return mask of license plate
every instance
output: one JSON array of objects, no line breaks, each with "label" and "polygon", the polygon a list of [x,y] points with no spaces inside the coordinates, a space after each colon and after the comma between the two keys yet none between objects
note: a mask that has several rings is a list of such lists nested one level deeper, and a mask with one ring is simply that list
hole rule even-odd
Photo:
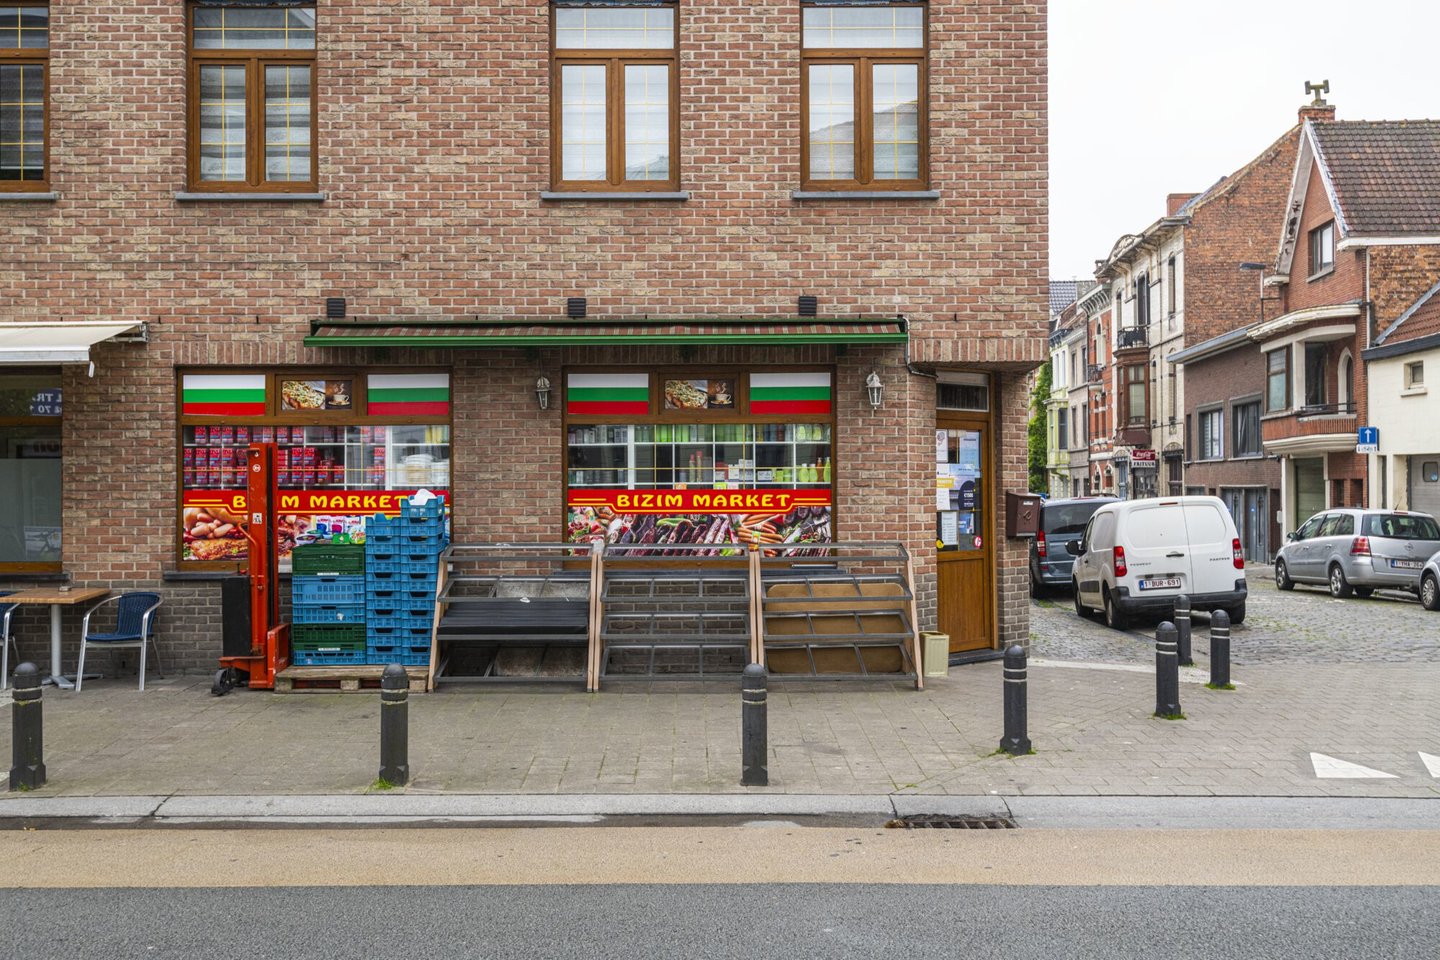
[{"label": "license plate", "polygon": [[1177,589],[1181,587],[1181,582],[1180,578],[1154,578],[1156,579],[1141,580],[1138,585],[1140,590],[1163,589]]},{"label": "license plate", "polygon": [[1391,564],[1392,568],[1410,569],[1419,569],[1423,566],[1422,561],[1416,560],[1391,560]]}]

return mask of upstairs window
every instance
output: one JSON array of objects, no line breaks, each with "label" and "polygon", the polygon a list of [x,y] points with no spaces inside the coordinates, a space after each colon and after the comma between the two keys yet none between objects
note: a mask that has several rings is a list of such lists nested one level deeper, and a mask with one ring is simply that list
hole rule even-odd
[{"label": "upstairs window", "polygon": [[1123,368],[1122,375],[1124,406],[1123,422],[1126,427],[1147,427],[1149,422],[1148,399],[1148,385],[1146,379],[1146,367],[1142,365],[1133,365]]},{"label": "upstairs window", "polygon": [[924,189],[928,180],[928,148],[925,75],[926,7],[921,3],[862,4],[806,3],[802,8],[802,186],[806,189]]},{"label": "upstairs window", "polygon": [[1289,346],[1266,353],[1266,411],[1272,413],[1287,410],[1290,404]]},{"label": "upstairs window", "polygon": [[1200,460],[1218,460],[1223,458],[1223,409],[1216,409],[1199,412],[1200,440]]},{"label": "upstairs window", "polygon": [[1257,457],[1262,455],[1262,445],[1260,429],[1260,401],[1235,404],[1232,410],[1234,428],[1233,432],[1232,457]]},{"label": "upstairs window", "polygon": [[316,105],[316,8],[277,0],[273,4],[232,6],[198,0],[190,9],[190,65],[189,176],[191,190],[218,192],[313,192],[317,183],[317,158],[314,150]]},{"label": "upstairs window", "polygon": [[47,154],[48,127],[47,123],[48,43],[49,12],[47,5],[43,4],[0,5],[0,192],[42,192],[48,189],[49,169]]},{"label": "upstairs window", "polygon": [[1333,269],[1335,262],[1335,225],[1332,221],[1311,231],[1309,235],[1310,277],[1316,277]]},{"label": "upstairs window", "polygon": [[670,191],[679,190],[679,153],[677,31],[677,13],[674,4],[593,5],[559,3],[553,7],[552,86],[552,184],[556,189],[591,191]]}]

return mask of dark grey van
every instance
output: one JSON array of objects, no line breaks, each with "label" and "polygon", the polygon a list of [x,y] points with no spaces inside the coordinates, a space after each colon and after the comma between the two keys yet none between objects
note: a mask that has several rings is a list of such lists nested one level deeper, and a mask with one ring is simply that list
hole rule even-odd
[{"label": "dark grey van", "polygon": [[1050,500],[1042,503],[1039,534],[1031,543],[1029,554],[1031,596],[1039,596],[1049,587],[1071,587],[1074,558],[1066,549],[1067,542],[1079,541],[1092,515],[1102,506],[1117,500],[1111,497],[1086,497]]}]

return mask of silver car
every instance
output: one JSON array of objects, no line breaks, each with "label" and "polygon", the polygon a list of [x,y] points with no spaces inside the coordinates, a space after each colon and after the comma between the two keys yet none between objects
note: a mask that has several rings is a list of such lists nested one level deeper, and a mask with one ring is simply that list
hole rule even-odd
[{"label": "silver car", "polygon": [[1429,558],[1422,571],[1420,586],[1420,600],[1425,609],[1433,611],[1440,610],[1440,550]]},{"label": "silver car", "polygon": [[1291,590],[1296,583],[1327,584],[1333,597],[1345,598],[1353,594],[1366,598],[1376,589],[1392,589],[1420,593],[1422,569],[1430,556],[1440,550],[1440,525],[1429,514],[1351,509],[1333,509],[1313,516],[1288,537],[1275,560],[1275,583],[1280,590]]}]

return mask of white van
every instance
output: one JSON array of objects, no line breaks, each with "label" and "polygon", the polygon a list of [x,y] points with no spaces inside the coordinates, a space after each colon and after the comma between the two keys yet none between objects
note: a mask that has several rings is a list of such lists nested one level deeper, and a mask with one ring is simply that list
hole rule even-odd
[{"label": "white van", "polygon": [[1121,630],[1133,614],[1172,618],[1176,596],[1189,595],[1192,611],[1226,610],[1233,625],[1244,620],[1247,592],[1242,548],[1231,515],[1219,497],[1185,496],[1125,501],[1104,505],[1093,515],[1080,541],[1066,546],[1076,557],[1073,579],[1076,612],[1085,617],[1090,609],[1102,610],[1108,625]]}]

